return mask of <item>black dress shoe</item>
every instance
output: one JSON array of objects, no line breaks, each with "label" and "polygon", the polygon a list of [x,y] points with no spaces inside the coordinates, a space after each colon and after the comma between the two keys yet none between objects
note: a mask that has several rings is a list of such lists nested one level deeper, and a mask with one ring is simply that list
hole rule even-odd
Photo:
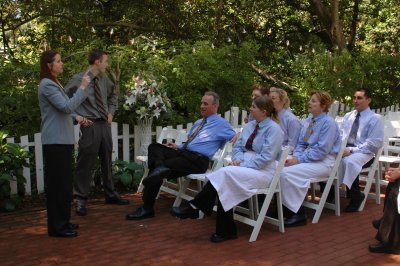
[{"label": "black dress shoe", "polygon": [[350,203],[349,204],[345,209],[345,212],[358,212],[359,209],[365,197],[364,193],[361,193],[359,199],[351,199]]},{"label": "black dress shoe", "polygon": [[86,216],[87,214],[87,209],[85,205],[78,205],[76,209],[76,214],[80,216]]},{"label": "black dress shoe", "polygon": [[285,219],[284,223],[285,227],[292,227],[306,225],[307,223],[307,216],[304,214],[296,214],[294,215],[293,215],[289,218]]},{"label": "black dress shoe", "polygon": [[107,204],[124,205],[129,205],[129,200],[118,197],[108,197],[105,199],[105,203]]},{"label": "black dress shoe", "polygon": [[143,219],[150,218],[154,217],[154,211],[153,209],[149,210],[144,209],[143,206],[141,206],[135,211],[126,215],[126,219],[129,220],[139,220]]},{"label": "black dress shoe", "polygon": [[219,235],[215,233],[210,236],[210,241],[216,243],[217,243],[229,240],[235,239],[239,238],[237,236],[237,234],[234,234],[225,236]]},{"label": "black dress shoe", "polygon": [[195,209],[190,206],[190,204],[187,204],[182,207],[173,207],[170,212],[172,216],[178,217],[178,218],[183,219],[192,218],[190,219],[195,219],[199,218],[199,209]]},{"label": "black dress shoe", "polygon": [[68,238],[75,237],[79,234],[75,231],[69,230],[70,229],[66,229],[60,232],[50,233],[49,232],[49,236],[58,237],[63,237]]},{"label": "black dress shoe", "polygon": [[381,219],[374,219],[373,221],[372,219],[372,224],[374,228],[378,230],[379,228],[381,223]]},{"label": "black dress shoe", "polygon": [[160,166],[156,168],[150,173],[150,174],[143,179],[142,184],[145,186],[151,186],[159,184],[162,180],[164,178],[168,177],[168,176],[171,172],[172,171],[168,168],[164,166]]},{"label": "black dress shoe", "polygon": [[68,223],[66,227],[67,229],[71,230],[75,230],[79,228],[79,224],[69,223]]},{"label": "black dress shoe", "polygon": [[400,250],[396,249],[391,249],[393,248],[388,247],[381,243],[379,243],[375,244],[369,245],[369,251],[375,253],[379,253],[396,254],[400,254]]}]

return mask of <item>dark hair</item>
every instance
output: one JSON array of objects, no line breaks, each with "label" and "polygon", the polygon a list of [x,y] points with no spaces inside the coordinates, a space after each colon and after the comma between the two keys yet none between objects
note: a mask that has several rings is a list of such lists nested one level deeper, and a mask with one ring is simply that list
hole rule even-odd
[{"label": "dark hair", "polygon": [[269,93],[269,89],[263,85],[261,84],[255,84],[251,87],[252,91],[257,90],[259,90],[263,96],[264,95],[265,95]]},{"label": "dark hair", "polygon": [[93,65],[94,64],[96,60],[101,60],[103,56],[104,55],[108,55],[105,51],[98,49],[94,49],[89,53],[88,57],[88,61],[89,65]]},{"label": "dark hair", "polygon": [[316,95],[316,96],[320,102],[321,108],[322,106],[324,107],[323,110],[324,112],[328,112],[328,111],[330,107],[333,102],[333,100],[329,93],[324,91],[315,91],[311,92],[310,96]]},{"label": "dark hair", "polygon": [[56,82],[58,80],[57,79],[53,74],[52,76],[51,70],[48,65],[48,64],[53,63],[56,55],[59,54],[57,51],[53,50],[47,50],[42,53],[40,59],[40,80],[47,78]]},{"label": "dark hair", "polygon": [[371,98],[372,96],[372,94],[370,90],[366,88],[360,88],[355,91],[357,92],[364,92],[364,96],[367,98]]},{"label": "dark hair", "polygon": [[279,123],[279,118],[275,108],[274,107],[272,99],[267,95],[263,95],[258,97],[253,100],[254,105],[260,109],[260,110],[264,110],[267,112],[268,116],[272,118],[275,122]]},{"label": "dark hair", "polygon": [[217,105],[218,106],[219,106],[219,102],[220,98],[218,94],[212,91],[208,91],[204,93],[204,96],[212,96],[213,98],[213,104]]}]

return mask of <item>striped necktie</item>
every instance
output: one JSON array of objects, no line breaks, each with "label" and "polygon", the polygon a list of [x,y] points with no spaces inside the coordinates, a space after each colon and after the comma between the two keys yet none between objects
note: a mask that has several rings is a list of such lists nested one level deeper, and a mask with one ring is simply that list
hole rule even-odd
[{"label": "striped necktie", "polygon": [[349,147],[354,146],[354,145],[356,138],[359,127],[359,123],[360,113],[358,112],[352,126],[348,139],[347,146]]},{"label": "striped necktie", "polygon": [[257,132],[259,128],[259,124],[257,123],[252,133],[249,137],[245,145],[245,148],[248,150],[253,150],[252,147],[253,142],[257,134]]},{"label": "striped necktie", "polygon": [[102,97],[100,88],[98,82],[98,77],[94,77],[93,79],[95,91],[95,94],[96,104],[101,117],[102,118],[107,121],[108,119],[108,115],[104,105],[103,99]]},{"label": "striped necktie", "polygon": [[190,136],[186,142],[183,147],[183,149],[187,149],[186,148],[188,145],[196,136],[206,123],[207,121],[206,122],[206,117],[204,117],[202,121],[196,129]]},{"label": "striped necktie", "polygon": [[303,139],[305,143],[306,142],[307,142],[309,138],[313,131],[312,129],[315,123],[315,119],[313,118],[308,127],[306,131],[306,133]]}]

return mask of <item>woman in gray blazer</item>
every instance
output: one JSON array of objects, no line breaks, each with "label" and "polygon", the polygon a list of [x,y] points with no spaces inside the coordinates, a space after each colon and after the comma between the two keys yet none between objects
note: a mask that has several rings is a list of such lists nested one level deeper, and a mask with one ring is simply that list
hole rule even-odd
[{"label": "woman in gray blazer", "polygon": [[[74,136],[73,123],[71,114],[87,97],[85,90],[90,81],[89,77],[86,73],[82,80],[81,85],[71,99],[67,96],[57,78],[63,71],[63,64],[59,53],[53,50],[49,50],[42,53],[40,60],[40,80],[38,96],[42,120],[41,127],[44,161],[44,174],[46,186],[47,211],[48,221],[48,235],[59,237],[75,237],[78,233],[73,229],[77,229],[79,225],[70,223],[70,214],[72,195],[72,153],[74,145]],[[75,117],[77,122],[84,125],[90,122],[81,117]]]}]

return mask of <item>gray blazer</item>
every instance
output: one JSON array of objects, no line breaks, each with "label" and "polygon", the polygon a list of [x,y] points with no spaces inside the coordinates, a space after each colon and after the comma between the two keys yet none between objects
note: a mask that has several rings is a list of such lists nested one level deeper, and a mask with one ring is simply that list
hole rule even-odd
[{"label": "gray blazer", "polygon": [[58,84],[50,79],[45,78],[40,81],[38,96],[42,120],[41,125],[41,134],[42,144],[74,144],[74,134],[72,118],[70,114],[87,98],[87,94],[83,89],[78,89],[71,99],[69,98],[62,87]]}]

